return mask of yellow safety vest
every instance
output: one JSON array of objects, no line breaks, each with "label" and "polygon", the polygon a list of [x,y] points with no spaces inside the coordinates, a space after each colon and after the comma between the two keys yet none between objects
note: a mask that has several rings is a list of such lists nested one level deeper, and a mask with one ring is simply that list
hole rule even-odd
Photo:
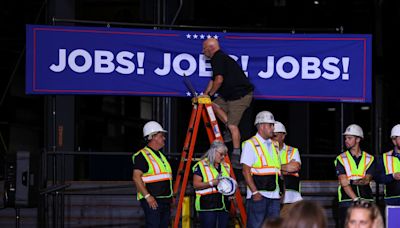
[{"label": "yellow safety vest", "polygon": [[[298,149],[297,148],[286,145],[286,150],[284,150],[281,154],[280,152],[280,157],[281,165],[288,164],[293,158],[296,152],[298,153]],[[291,175],[294,176],[299,177],[299,174],[297,173],[291,173],[287,175]]]},{"label": "yellow safety vest", "polygon": [[393,150],[392,150],[388,152],[383,154],[383,160],[385,168],[385,171],[386,175],[392,174],[398,172],[400,172],[400,160],[397,158],[393,156],[392,157]]},{"label": "yellow safety vest", "polygon": [[[338,160],[342,164],[345,169],[346,175],[348,180],[356,180],[365,177],[366,173],[368,169],[372,164],[374,160],[374,157],[364,151],[362,152],[362,156],[358,166],[356,164],[354,160],[349,151],[347,151],[336,157],[335,163],[334,161],[336,167]],[[354,192],[358,197],[369,200],[372,200],[372,191],[369,185],[362,186],[356,185],[351,185]],[[338,198],[339,202],[347,201],[351,201],[351,199],[344,191],[339,184],[338,191]]]},{"label": "yellow safety vest", "polygon": [[[225,203],[226,197],[220,193],[218,191],[216,187],[211,187],[195,191],[196,193],[195,207],[197,211],[208,211],[223,210],[227,210]],[[214,165],[210,165],[208,159],[203,159],[195,164],[193,167],[193,172],[197,166],[199,167],[202,175],[202,180],[205,184],[217,178],[219,174],[217,170]],[[221,171],[220,175],[224,177],[229,177],[230,175],[229,173],[230,169],[229,165],[222,161],[221,166]]]},{"label": "yellow safety vest", "polygon": [[275,146],[271,144],[272,152],[271,154],[262,142],[261,144],[256,136],[253,136],[252,138],[244,142],[244,143],[248,142],[253,148],[253,150],[257,158],[256,162],[252,165],[251,169],[251,173],[253,177],[253,181],[254,181],[258,191],[275,191],[279,186],[278,179],[280,175],[280,169],[281,167],[277,151],[276,152]]},{"label": "yellow safety vest", "polygon": [[[156,155],[150,148],[146,147],[134,154],[132,158],[134,161],[134,157],[141,153],[146,160],[148,164],[149,168],[147,172],[142,175],[142,179],[149,191],[152,183],[164,181],[170,181],[170,195],[155,195],[156,198],[167,198],[172,197],[172,171],[169,163],[165,156],[160,152],[161,158]],[[138,190],[137,197],[138,201],[144,197]]]},{"label": "yellow safety vest", "polygon": [[[383,161],[385,168],[385,173],[386,175],[390,175],[394,173],[400,172],[400,160],[396,157],[392,156],[393,152],[393,150],[390,151],[383,154]],[[400,181],[396,180],[393,181],[384,185],[384,189],[385,199],[399,198],[400,196]]]},{"label": "yellow safety vest", "polygon": [[[300,186],[300,177],[298,172],[294,173],[289,173],[285,175],[284,176],[285,189],[300,192],[301,187]],[[295,153],[299,153],[297,148],[286,145],[286,149],[282,152],[280,153],[280,157],[281,165],[288,164],[294,157]]]}]

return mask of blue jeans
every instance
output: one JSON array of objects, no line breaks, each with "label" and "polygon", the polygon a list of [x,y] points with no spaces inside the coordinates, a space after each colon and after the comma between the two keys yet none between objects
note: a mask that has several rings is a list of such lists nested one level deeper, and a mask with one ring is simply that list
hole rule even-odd
[{"label": "blue jeans", "polygon": [[272,199],[263,197],[262,200],[258,201],[253,201],[253,199],[249,199],[246,201],[247,215],[247,228],[257,228],[262,227],[263,222],[267,218],[278,218],[280,215],[280,199]]},{"label": "blue jeans", "polygon": [[141,205],[144,211],[145,217],[146,227],[149,228],[167,228],[170,223],[171,212],[170,211],[170,203],[157,202],[158,206],[159,207],[155,210],[149,207],[149,205],[146,200],[142,199],[143,200],[140,200]]},{"label": "blue jeans", "polygon": [[201,228],[212,228],[216,227],[220,228],[224,228],[228,227],[229,217],[229,213],[225,211],[199,211],[199,215],[200,223]]}]

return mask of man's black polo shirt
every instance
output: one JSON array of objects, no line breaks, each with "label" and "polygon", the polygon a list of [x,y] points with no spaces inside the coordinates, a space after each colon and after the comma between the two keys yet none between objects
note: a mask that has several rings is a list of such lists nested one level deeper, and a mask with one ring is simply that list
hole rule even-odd
[{"label": "man's black polo shirt", "polygon": [[253,86],[250,82],[237,62],[227,55],[220,50],[218,50],[211,59],[211,64],[213,72],[213,76],[212,79],[215,80],[216,75],[221,75],[223,78],[223,82],[221,86],[217,92],[224,100],[235,100],[240,98],[246,95],[253,90]]}]

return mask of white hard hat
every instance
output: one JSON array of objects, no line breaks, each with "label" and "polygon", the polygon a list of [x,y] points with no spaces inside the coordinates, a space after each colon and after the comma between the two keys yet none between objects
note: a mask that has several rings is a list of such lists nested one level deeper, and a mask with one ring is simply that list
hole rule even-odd
[{"label": "white hard hat", "polygon": [[217,189],[221,194],[229,196],[229,195],[233,195],[235,192],[237,187],[237,183],[233,178],[229,177],[221,177],[217,186]]},{"label": "white hard hat", "polygon": [[268,111],[262,111],[258,113],[255,119],[254,125],[256,125],[262,123],[270,123],[274,124],[275,122],[275,121],[274,117],[272,113]]},{"label": "white hard hat", "polygon": [[285,126],[280,122],[279,121],[275,121],[274,129],[274,133],[285,133],[285,134],[287,133],[286,130]]},{"label": "white hard hat", "polygon": [[150,121],[146,123],[143,128],[143,137],[145,137],[154,134],[152,133],[162,132],[166,133],[167,131],[163,129],[161,125],[158,122],[154,121]]},{"label": "white hard hat", "polygon": [[345,135],[357,136],[361,138],[364,138],[363,130],[362,129],[359,125],[355,124],[352,124],[348,126],[343,134],[343,135],[347,136]]},{"label": "white hard hat", "polygon": [[394,126],[391,131],[391,138],[400,136],[400,124],[398,124]]}]

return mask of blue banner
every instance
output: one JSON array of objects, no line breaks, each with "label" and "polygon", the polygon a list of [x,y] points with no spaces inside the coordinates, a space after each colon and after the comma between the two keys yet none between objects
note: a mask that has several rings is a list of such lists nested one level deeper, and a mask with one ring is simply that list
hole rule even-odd
[{"label": "blue banner", "polygon": [[210,36],[219,40],[222,50],[237,61],[255,86],[255,99],[318,101],[371,102],[371,35],[307,34],[222,33],[206,31],[189,31],[109,28],[45,26],[27,25],[26,94],[89,94],[186,97],[191,95],[183,83],[183,77],[189,77],[194,87],[199,93],[204,90],[212,74],[210,62],[202,53],[202,42]]}]

